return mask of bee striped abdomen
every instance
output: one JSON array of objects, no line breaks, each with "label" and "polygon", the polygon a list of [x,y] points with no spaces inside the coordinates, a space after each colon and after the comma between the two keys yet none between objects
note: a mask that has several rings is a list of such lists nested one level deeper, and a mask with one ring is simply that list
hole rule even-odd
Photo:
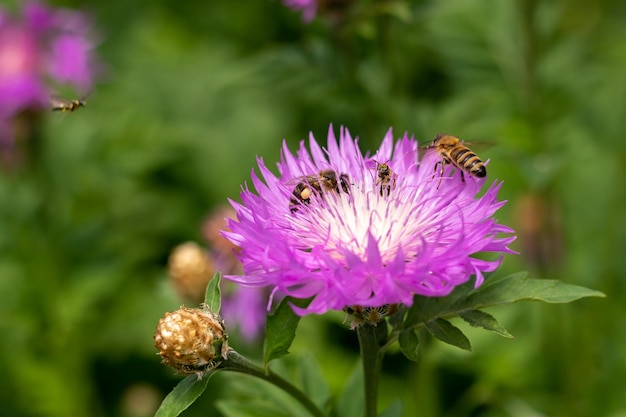
[{"label": "bee striped abdomen", "polygon": [[479,177],[483,177],[486,176],[486,170],[484,165],[481,159],[473,152],[467,148],[462,149],[458,148],[451,153],[452,158],[456,161],[459,167],[472,175]]},{"label": "bee striped abdomen", "polygon": [[482,161],[478,160],[477,162],[473,163],[471,167],[470,168],[470,173],[475,176],[481,178],[485,177],[486,175],[486,170],[485,166],[482,162]]}]

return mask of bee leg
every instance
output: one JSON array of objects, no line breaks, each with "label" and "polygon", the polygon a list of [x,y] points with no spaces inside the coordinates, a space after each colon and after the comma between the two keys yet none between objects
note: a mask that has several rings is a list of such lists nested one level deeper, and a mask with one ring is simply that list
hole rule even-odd
[{"label": "bee leg", "polygon": [[437,172],[438,168],[438,167],[440,164],[443,170],[443,165],[442,161],[439,161],[435,164],[434,169],[434,173],[431,179],[435,179],[434,178]]},{"label": "bee leg", "polygon": [[[443,164],[441,163],[443,162],[439,161],[435,164],[434,168],[434,172],[436,173],[437,169],[440,164]],[[435,175],[434,173],[432,178],[434,178]]]},{"label": "bee leg", "polygon": [[[437,187],[438,190],[441,184],[444,173],[444,169],[446,162],[443,160],[436,163],[434,169],[435,173],[437,171],[438,166],[440,167],[439,171],[440,175],[440,177]],[[432,178],[433,180],[436,174],[436,173],[432,175],[434,176]]]},{"label": "bee leg", "polygon": [[465,181],[464,177],[464,173],[463,170],[460,170],[462,182],[464,183]]}]

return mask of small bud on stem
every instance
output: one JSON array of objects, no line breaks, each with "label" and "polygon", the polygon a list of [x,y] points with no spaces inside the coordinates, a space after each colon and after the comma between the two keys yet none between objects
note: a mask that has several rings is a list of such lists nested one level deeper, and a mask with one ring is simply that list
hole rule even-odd
[{"label": "small bud on stem", "polygon": [[164,364],[175,369],[179,372],[185,374],[197,374],[200,380],[204,373],[217,368],[227,356],[229,349],[227,341],[228,339],[222,319],[203,305],[202,309],[182,307],[174,312],[168,312],[159,321],[154,337],[154,343]]}]

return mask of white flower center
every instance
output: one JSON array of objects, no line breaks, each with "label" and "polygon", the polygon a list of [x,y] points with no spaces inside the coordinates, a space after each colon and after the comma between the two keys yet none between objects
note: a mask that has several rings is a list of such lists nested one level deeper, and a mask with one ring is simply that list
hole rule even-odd
[{"label": "white flower center", "polygon": [[323,199],[312,200],[307,210],[293,214],[290,218],[293,233],[297,236],[298,246],[305,251],[321,245],[325,252],[335,259],[340,260],[345,258],[344,253],[348,251],[365,260],[367,251],[369,233],[376,240],[383,264],[392,261],[401,248],[406,258],[414,258],[423,245],[424,241],[428,241],[430,236],[437,233],[441,226],[441,214],[436,211],[436,205],[423,197],[415,186],[402,185],[400,180],[395,188],[388,194],[381,195],[380,189],[372,183],[352,184],[349,195],[345,193],[327,193]]}]

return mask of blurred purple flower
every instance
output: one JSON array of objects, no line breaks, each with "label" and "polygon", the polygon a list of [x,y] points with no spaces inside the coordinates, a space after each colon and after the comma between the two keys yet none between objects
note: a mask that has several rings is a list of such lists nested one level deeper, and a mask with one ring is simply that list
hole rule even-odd
[{"label": "blurred purple flower", "polygon": [[302,20],[306,22],[310,22],[315,16],[317,10],[318,4],[318,0],[283,0],[283,4],[288,7],[296,11],[302,11]]},{"label": "blurred purple flower", "polygon": [[260,288],[246,287],[230,282],[225,282],[225,287],[226,291],[222,300],[222,306],[221,315],[224,319],[228,328],[236,327],[239,333],[243,339],[249,342],[259,340],[264,330],[267,311],[268,295],[267,291]]},{"label": "blurred purple flower", "polygon": [[[392,130],[388,132],[376,154],[371,158],[363,155],[346,129],[342,128],[338,144],[331,127],[326,151],[322,149],[311,134],[308,150],[302,141],[295,157],[283,143],[278,178],[258,159],[260,178],[253,170],[252,180],[256,193],[245,187],[241,194],[242,203],[231,202],[237,213],[237,219],[229,222],[230,230],[223,235],[242,249],[239,256],[243,264],[244,274],[226,277],[247,286],[267,286],[280,293],[298,298],[314,297],[307,309],[297,309],[298,314],[321,313],[354,305],[374,307],[392,303],[412,304],[413,295],[444,296],[475,275],[475,287],[483,283],[483,273],[495,270],[503,260],[487,261],[470,256],[478,252],[515,253],[506,246],[514,240],[515,236],[500,237],[501,233],[512,233],[513,229],[497,223],[492,216],[504,203],[496,200],[501,183],[494,182],[482,196],[477,196],[485,181],[466,175],[463,182],[459,174],[450,176],[452,168],[448,165],[441,183],[434,165],[441,159],[430,150],[418,165],[418,143],[406,135],[394,144]],[[292,213],[290,200],[298,178],[330,169],[349,176],[349,190],[312,194],[308,205],[302,204]],[[396,175],[395,187],[388,193],[382,191],[372,164],[373,160],[389,165]]]},{"label": "blurred purple flower", "polygon": [[92,83],[92,74],[90,70],[89,52],[93,45],[84,37],[75,35],[63,35],[54,40],[51,45],[51,56],[49,72],[54,78],[60,81],[64,81],[78,86],[80,90],[86,92]]},{"label": "blurred purple flower", "polygon": [[27,108],[40,108],[46,106],[57,85],[66,84],[78,90],[79,94],[84,94],[92,87],[94,66],[92,52],[93,44],[89,37],[90,33],[90,25],[88,19],[81,13],[63,9],[53,9],[34,2],[23,2],[21,16],[12,16],[0,7],[0,119],[7,125],[12,117]]},{"label": "blurred purple flower", "polygon": [[38,105],[41,96],[46,93],[42,82],[37,75],[37,69],[39,64],[37,40],[33,33],[30,33],[28,28],[9,20],[6,14],[0,9],[0,23],[0,115],[4,116],[18,111],[33,101]]}]

